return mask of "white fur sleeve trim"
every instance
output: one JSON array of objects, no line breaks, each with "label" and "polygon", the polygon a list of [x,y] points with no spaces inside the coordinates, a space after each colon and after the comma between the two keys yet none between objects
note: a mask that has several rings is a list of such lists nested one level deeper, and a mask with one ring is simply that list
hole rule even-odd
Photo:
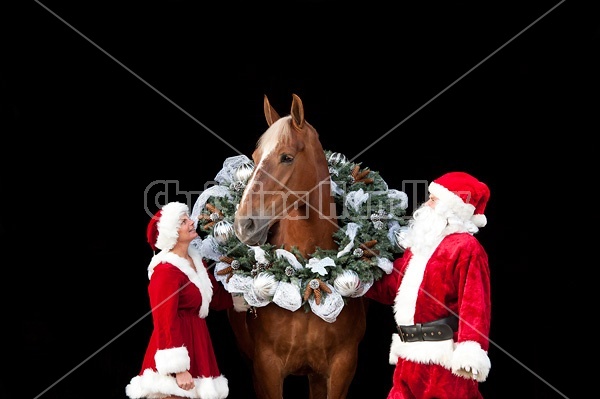
[{"label": "white fur sleeve trim", "polygon": [[392,336],[392,343],[390,349],[390,353],[389,360],[390,364],[396,364],[399,357],[416,363],[427,364],[439,364],[450,371],[450,359],[452,358],[453,348],[454,347],[453,340],[434,341],[402,342],[398,334],[394,333]]},{"label": "white fur sleeve trim", "polygon": [[161,374],[170,374],[189,370],[190,366],[190,358],[186,347],[178,347],[169,349],[157,350],[157,351],[154,357],[157,371]]},{"label": "white fur sleeve trim", "polygon": [[474,341],[466,341],[457,344],[452,357],[452,371],[455,375],[468,378],[472,378],[472,374],[463,372],[465,368],[474,369],[478,371],[477,377],[477,381],[482,382],[486,380],[491,367],[491,363],[487,353],[481,348],[480,344]]}]

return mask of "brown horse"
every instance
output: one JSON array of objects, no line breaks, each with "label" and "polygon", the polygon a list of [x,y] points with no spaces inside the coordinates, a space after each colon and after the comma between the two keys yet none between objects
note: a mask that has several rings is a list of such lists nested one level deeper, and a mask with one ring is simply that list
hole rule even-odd
[{"label": "brown horse", "polygon": [[[336,206],[331,192],[328,163],[317,132],[305,119],[303,102],[294,94],[290,114],[281,118],[264,96],[264,113],[269,127],[260,138],[252,156],[255,166],[241,199],[232,225],[239,241],[251,246],[269,243],[289,251],[295,248],[307,259],[318,248],[329,250],[338,249],[333,235],[339,228],[336,216]],[[285,377],[292,375],[308,376],[310,399],[342,399],[346,397],[357,366],[359,344],[366,331],[366,302],[360,297],[344,298],[344,306],[333,322],[327,322],[313,312],[301,309],[292,311],[271,302],[265,306],[255,307],[252,312],[244,313],[230,312],[230,320],[240,348],[250,361],[256,394],[259,399],[282,399]]]}]

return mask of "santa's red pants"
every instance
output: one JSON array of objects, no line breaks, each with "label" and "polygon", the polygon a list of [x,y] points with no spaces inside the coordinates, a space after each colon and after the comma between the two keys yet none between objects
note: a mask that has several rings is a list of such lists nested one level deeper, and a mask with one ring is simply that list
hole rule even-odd
[{"label": "santa's red pants", "polygon": [[431,365],[416,363],[399,358],[393,376],[393,386],[386,399],[481,399],[483,398],[478,389],[478,383],[474,380],[469,380],[455,375],[449,370],[435,364]]}]

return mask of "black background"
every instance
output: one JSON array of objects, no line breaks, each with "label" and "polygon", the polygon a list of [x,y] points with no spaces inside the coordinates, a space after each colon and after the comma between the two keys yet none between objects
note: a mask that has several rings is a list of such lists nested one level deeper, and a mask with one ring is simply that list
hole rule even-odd
[{"label": "black background", "polygon": [[[324,1],[261,2],[139,1],[47,1],[10,3],[2,25],[2,143],[0,232],[3,238],[3,329],[9,335],[2,386],[11,398],[125,398],[124,387],[138,371],[151,329],[146,289],[146,268],[152,253],[145,240],[146,222],[164,201],[154,202],[159,181],[168,181],[168,199],[193,203],[208,181],[212,181],[226,157],[250,153],[264,129],[263,94],[283,116],[289,113],[293,92],[302,98],[307,120],[319,131],[324,148],[342,153],[381,173],[391,188],[409,191],[403,184],[412,180],[429,181],[450,170],[468,171],[491,186],[491,199],[486,210],[488,224],[478,235],[490,257],[493,301],[489,379],[480,386],[486,398],[577,398],[594,377],[582,362],[596,349],[592,327],[597,304],[587,287],[597,263],[593,257],[598,219],[594,174],[597,169],[598,58],[600,31],[593,13],[574,1],[487,2],[463,1],[398,4]],[[361,345],[358,368],[348,398],[386,398],[394,368],[386,362],[393,325],[391,309],[374,303],[370,308],[367,333]],[[220,366],[230,382],[230,398],[253,399],[250,377],[238,354],[225,314],[214,312],[208,318]],[[307,398],[302,378],[289,378],[284,398]],[[425,192],[418,191],[411,208],[424,199]]]}]

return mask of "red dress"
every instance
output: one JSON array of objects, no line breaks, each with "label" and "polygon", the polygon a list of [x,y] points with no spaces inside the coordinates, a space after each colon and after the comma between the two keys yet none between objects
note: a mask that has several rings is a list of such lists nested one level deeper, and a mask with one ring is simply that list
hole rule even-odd
[{"label": "red dress", "polygon": [[[210,310],[223,310],[233,306],[231,296],[206,268],[199,252],[191,245],[188,251],[191,256],[198,271],[194,270],[187,260],[165,250],[154,256],[148,268],[150,281],[148,289],[154,328],[147,348],[139,375],[132,378],[126,389],[127,396],[131,398],[159,398],[174,395],[192,398],[213,399],[227,398],[229,391],[227,379],[220,373],[205,318]],[[190,370],[196,386],[190,390],[183,390],[177,386],[174,373]]]}]

